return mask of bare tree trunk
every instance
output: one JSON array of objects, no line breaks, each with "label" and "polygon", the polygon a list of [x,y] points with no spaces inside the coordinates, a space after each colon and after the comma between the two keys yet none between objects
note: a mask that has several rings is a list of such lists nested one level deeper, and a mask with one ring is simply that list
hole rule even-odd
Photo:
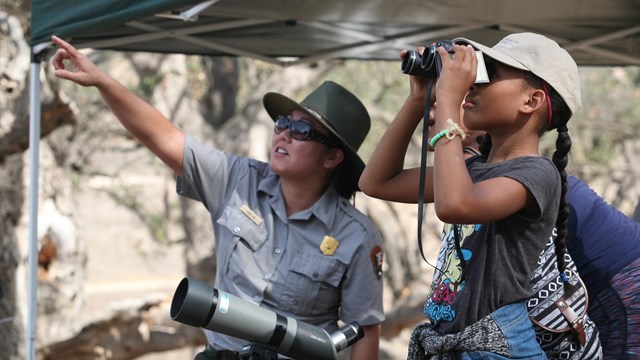
[{"label": "bare tree trunk", "polygon": [[20,144],[20,138],[16,129],[19,123],[28,123],[26,107],[28,94],[25,90],[25,81],[27,77],[29,60],[29,49],[24,39],[21,20],[0,10],[0,45],[3,49],[0,53],[0,112],[0,160],[0,353],[3,359],[19,359],[24,352],[23,343],[23,324],[18,299],[17,269],[21,261],[16,229],[21,216],[24,199],[22,176],[24,164],[21,156],[25,146]]},{"label": "bare tree trunk", "polygon": [[23,338],[23,325],[17,304],[17,278],[16,273],[20,260],[15,229],[22,210],[23,196],[23,183],[15,179],[22,179],[23,163],[21,154],[7,157],[0,165],[0,304],[0,351],[2,359],[18,359],[24,350],[21,346]]},{"label": "bare tree trunk", "polygon": [[239,68],[237,58],[227,57],[201,57],[201,63],[207,80],[205,90],[202,96],[200,110],[202,115],[207,123],[214,128],[218,129],[225,123],[236,115],[236,105],[239,83]]}]

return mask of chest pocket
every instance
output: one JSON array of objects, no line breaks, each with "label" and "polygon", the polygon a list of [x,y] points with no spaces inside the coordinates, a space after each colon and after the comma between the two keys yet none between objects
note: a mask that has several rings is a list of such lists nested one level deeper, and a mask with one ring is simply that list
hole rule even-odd
[{"label": "chest pocket", "polygon": [[336,312],[340,306],[341,292],[340,284],[345,273],[347,266],[336,258],[328,256],[303,251],[299,251],[293,258],[284,284],[284,290],[282,294],[282,305],[286,311],[296,314],[310,316],[325,314],[329,312]]},{"label": "chest pocket", "polygon": [[228,229],[231,234],[230,238],[225,237],[221,239],[216,239],[218,243],[217,247],[219,263],[219,269],[228,269],[229,265],[229,260],[234,252],[239,258],[240,264],[247,264],[243,260],[251,260],[253,253],[263,245],[267,239],[267,233],[264,222],[258,225],[242,212],[241,205],[234,203],[230,203],[224,210],[217,223]]}]

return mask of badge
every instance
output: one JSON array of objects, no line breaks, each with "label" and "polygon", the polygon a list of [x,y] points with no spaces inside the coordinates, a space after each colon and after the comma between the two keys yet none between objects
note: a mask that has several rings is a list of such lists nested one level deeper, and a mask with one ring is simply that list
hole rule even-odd
[{"label": "badge", "polygon": [[383,256],[383,252],[381,247],[379,246],[375,246],[372,251],[370,255],[373,267],[373,270],[378,280],[380,280],[382,276]]},{"label": "badge", "polygon": [[262,224],[263,220],[260,216],[259,216],[245,204],[243,204],[240,209],[242,213],[258,226]]},{"label": "badge", "polygon": [[323,239],[323,240],[320,246],[320,251],[325,255],[330,256],[334,254],[339,245],[339,241],[333,237],[328,235],[326,235]]}]

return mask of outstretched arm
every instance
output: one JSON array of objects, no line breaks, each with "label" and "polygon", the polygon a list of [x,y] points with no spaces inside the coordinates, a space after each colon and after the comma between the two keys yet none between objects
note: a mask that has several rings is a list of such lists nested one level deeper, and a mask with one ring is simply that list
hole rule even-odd
[{"label": "outstretched arm", "polygon": [[[52,35],[52,41],[59,46],[51,61],[54,68],[56,77],[70,81],[83,86],[95,86],[106,103],[125,128],[137,139],[157,156],[178,175],[181,175],[184,147],[184,134],[159,112],[149,104],[132,93],[117,81],[99,69],[88,57],[60,38]],[[65,61],[70,61],[76,69],[71,71],[65,67]]]}]

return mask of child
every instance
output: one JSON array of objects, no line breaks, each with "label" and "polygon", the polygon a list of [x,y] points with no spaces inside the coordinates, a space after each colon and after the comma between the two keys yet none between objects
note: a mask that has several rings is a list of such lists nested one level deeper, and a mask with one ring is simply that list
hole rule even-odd
[{"label": "child", "polygon": [[[532,295],[529,284],[538,258],[554,227],[558,226],[559,250],[565,249],[567,213],[565,201],[567,156],[571,144],[566,124],[571,116],[580,107],[580,86],[576,62],[556,42],[531,32],[508,35],[492,48],[461,38],[454,40],[454,58],[450,58],[443,47],[436,48],[443,64],[435,88],[437,102],[434,127],[437,133],[429,140],[434,152],[434,166],[427,169],[423,201],[434,203],[436,214],[444,222],[443,239],[429,298],[425,304],[425,314],[431,322],[415,328],[409,347],[409,359],[436,358],[518,358],[547,359],[536,340],[524,301]],[[380,141],[358,183],[364,193],[381,199],[404,202],[418,202],[419,169],[402,169],[409,140],[423,116],[429,78],[410,76],[410,93],[395,119]],[[460,103],[464,110],[464,126],[469,129],[486,131],[489,150],[487,157],[475,156],[465,162],[462,141],[467,135],[461,127]],[[553,162],[539,154],[539,141],[543,133],[553,129],[559,132]],[[490,79],[488,84],[474,84],[477,65],[475,49],[483,51]]]}]

